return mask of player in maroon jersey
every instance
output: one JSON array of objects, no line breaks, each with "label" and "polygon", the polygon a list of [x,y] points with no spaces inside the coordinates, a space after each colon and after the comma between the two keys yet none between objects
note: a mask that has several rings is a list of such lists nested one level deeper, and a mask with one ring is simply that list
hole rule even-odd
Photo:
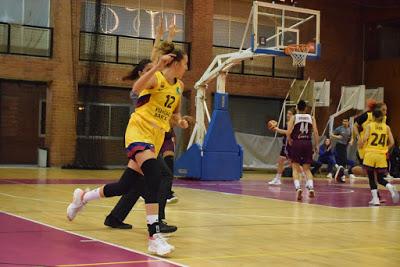
[{"label": "player in maroon jersey", "polygon": [[315,195],[313,184],[313,177],[310,170],[310,166],[313,160],[313,148],[312,135],[314,135],[314,140],[315,152],[318,152],[319,136],[315,119],[309,114],[306,113],[307,103],[301,99],[297,105],[297,114],[292,117],[288,123],[288,130],[287,135],[289,144],[291,145],[290,154],[290,158],[292,161],[294,185],[295,185],[297,200],[302,200],[302,190],[300,184],[301,165],[307,177],[306,186],[309,192],[309,197],[314,197]]}]

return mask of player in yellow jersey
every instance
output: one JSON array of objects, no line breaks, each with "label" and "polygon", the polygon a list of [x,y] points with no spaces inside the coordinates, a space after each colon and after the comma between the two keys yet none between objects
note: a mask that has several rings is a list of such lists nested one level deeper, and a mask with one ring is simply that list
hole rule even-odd
[{"label": "player in yellow jersey", "polygon": [[[356,118],[355,121],[353,128],[354,135],[356,136],[358,140],[362,140],[365,132],[366,127],[374,120],[373,118],[372,111],[375,109],[380,109],[382,112],[384,116],[383,118],[383,122],[386,123],[387,107],[385,103],[376,103],[376,101],[372,99],[370,99],[368,103],[368,110]],[[365,149],[364,145],[360,142],[358,144],[358,151],[357,151],[360,163],[362,164],[364,159]]]},{"label": "player in yellow jersey", "polygon": [[[136,111],[131,115],[125,135],[127,153],[130,160],[127,168],[144,175],[146,212],[149,237],[149,252],[164,256],[173,251],[174,247],[167,242],[160,233],[158,218],[158,194],[162,173],[160,163],[156,158],[164,139],[165,132],[169,130],[171,120],[182,128],[188,128],[188,122],[181,117],[179,110],[181,96],[184,86],[181,80],[187,68],[187,55],[180,50],[175,48],[172,43],[168,43],[160,48],[162,55],[154,66],[140,77],[133,86],[133,90],[139,95]],[[79,188],[74,191],[72,203],[67,207],[67,218],[72,221],[85,204],[91,200],[122,195],[127,193],[138,185],[138,177],[123,175],[119,181],[85,192]]]},{"label": "player in yellow jersey", "polygon": [[[361,175],[367,175],[366,169],[364,167],[363,163],[365,151],[365,144],[361,142],[364,136],[366,127],[374,120],[371,112],[375,109],[380,109],[384,116],[382,121],[386,124],[387,106],[384,102],[377,103],[374,99],[369,99],[367,102],[367,111],[366,111],[356,118],[353,128],[353,135],[355,139],[360,141],[356,144],[358,145],[357,153],[357,157],[362,167],[361,170]],[[378,191],[378,196],[383,204],[386,200],[381,197]]]},{"label": "player in yellow jersey", "polygon": [[394,143],[394,139],[389,126],[384,121],[384,115],[380,107],[376,107],[372,113],[373,119],[367,126],[365,129],[365,133],[361,143],[365,149],[364,159],[363,163],[367,171],[372,197],[370,204],[376,206],[380,205],[380,203],[377,192],[377,185],[375,179],[375,174],[379,184],[385,186],[390,192],[394,203],[399,202],[399,195],[394,186],[384,179],[384,176],[387,170],[387,160],[386,155],[390,147],[392,147]]}]

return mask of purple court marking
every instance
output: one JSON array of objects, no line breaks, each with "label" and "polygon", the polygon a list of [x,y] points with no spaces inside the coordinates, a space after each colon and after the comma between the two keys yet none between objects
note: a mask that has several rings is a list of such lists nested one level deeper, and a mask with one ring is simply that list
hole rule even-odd
[{"label": "purple court marking", "polygon": [[[225,181],[227,182],[212,181],[185,180],[181,179],[174,182],[174,186],[178,186],[187,188],[198,189],[220,192],[268,198],[291,201],[296,201],[295,191],[292,180],[284,179],[282,185],[278,186],[267,185],[269,184],[265,181],[251,181],[247,180],[243,181]],[[341,208],[350,207],[368,207],[368,203],[371,198],[371,194],[369,188],[362,188],[352,187],[347,184],[328,184],[328,181],[324,180],[314,180],[314,184],[316,195],[314,199],[308,198],[308,191],[303,188],[303,200],[300,202]],[[390,192],[381,190],[380,193],[383,198],[387,200],[384,206],[394,206],[398,204],[392,204]]]},{"label": "purple court marking", "polygon": [[76,264],[86,265],[91,264],[95,265],[101,263],[111,263],[103,266],[153,266],[157,267],[178,266],[183,266],[161,259],[114,246],[98,241],[57,229],[25,219],[0,212],[0,222],[1,226],[0,233],[0,265],[15,266],[15,265],[36,266],[48,266]]},{"label": "purple court marking", "polygon": [[[205,181],[182,179],[178,179],[174,181],[174,186],[197,189],[236,194],[253,196],[290,201],[296,201],[293,184],[291,179],[283,179],[283,184],[279,186],[272,186],[267,184],[266,180],[221,181]],[[303,198],[302,202],[321,205],[341,208],[350,207],[367,207],[371,197],[369,188],[363,188],[353,187],[347,183],[345,184],[329,184],[327,180],[314,179],[314,184],[317,196],[313,199],[309,199],[307,195],[307,190],[303,190]],[[0,184],[103,184],[112,182],[117,180],[89,178],[83,179],[4,179],[0,179]],[[386,190],[381,190],[380,193],[387,202],[383,205],[388,206],[395,206],[391,200],[390,193]],[[354,184],[368,184],[367,178],[362,180],[357,180]],[[396,179],[391,182],[399,185],[400,179]]]}]

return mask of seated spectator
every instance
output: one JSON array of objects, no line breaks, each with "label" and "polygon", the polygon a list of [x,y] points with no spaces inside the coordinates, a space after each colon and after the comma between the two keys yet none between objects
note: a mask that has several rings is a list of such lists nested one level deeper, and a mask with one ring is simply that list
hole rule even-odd
[{"label": "seated spectator", "polygon": [[333,169],[336,164],[335,157],[334,153],[333,153],[331,140],[328,137],[320,147],[319,150],[319,154],[318,161],[314,163],[314,167],[312,171],[314,173],[316,173],[322,165],[322,164],[326,164],[328,165],[327,170],[328,174],[327,177],[329,178],[333,178]]}]

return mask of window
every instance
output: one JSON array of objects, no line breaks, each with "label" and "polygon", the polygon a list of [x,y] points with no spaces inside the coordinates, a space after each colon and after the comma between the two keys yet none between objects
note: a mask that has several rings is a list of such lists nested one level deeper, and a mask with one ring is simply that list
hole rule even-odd
[{"label": "window", "polygon": [[[174,21],[178,28],[182,30],[176,34],[174,41],[184,41],[184,20],[185,0],[170,1],[162,0],[157,1],[139,0],[131,1],[130,6],[122,6],[110,4],[102,4],[100,11],[100,23],[98,32],[102,33],[147,38],[155,38],[155,28],[158,24],[161,15],[164,19],[164,26],[166,30],[170,22]],[[95,11],[95,2],[86,1],[83,4],[81,26],[82,31],[95,32],[95,20],[96,16]]]},{"label": "window", "polygon": [[80,59],[85,60],[124,64],[137,64],[140,60],[150,57],[156,32],[155,31],[161,17],[163,15],[165,32],[164,39],[168,36],[167,27],[173,20],[180,31],[175,36],[174,41],[179,42],[186,52],[190,55],[190,48],[188,43],[181,43],[185,39],[184,30],[184,20],[185,0],[177,0],[173,1],[161,0],[137,0],[135,1],[126,2],[126,6],[111,4],[102,4],[99,13],[99,22],[96,29],[96,9],[95,2],[89,1],[82,2],[81,34],[80,37]]},{"label": "window", "polygon": [[0,0],[0,22],[3,22],[15,24],[24,24],[28,25],[37,26],[48,27],[50,19],[50,0]]},{"label": "window", "polygon": [[85,106],[82,103],[78,104],[77,131],[77,135],[82,138],[87,137],[101,137],[111,139],[123,139],[127,123],[128,123],[131,111],[131,105],[127,104],[89,103]]}]

